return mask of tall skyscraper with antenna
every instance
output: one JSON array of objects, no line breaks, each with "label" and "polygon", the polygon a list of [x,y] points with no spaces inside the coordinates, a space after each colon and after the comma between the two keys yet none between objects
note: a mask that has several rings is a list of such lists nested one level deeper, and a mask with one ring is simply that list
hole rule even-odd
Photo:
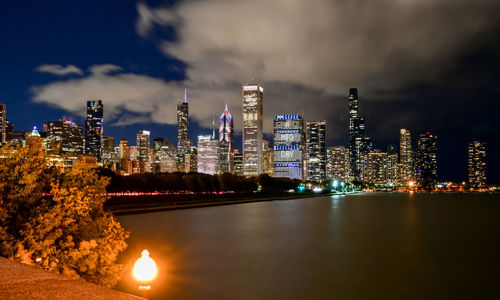
[{"label": "tall skyscraper with antenna", "polygon": [[189,153],[191,145],[188,137],[189,113],[189,109],[187,99],[187,88],[184,91],[184,101],[179,101],[177,108],[177,152],[179,165],[184,166],[184,155]]},{"label": "tall skyscraper with antenna", "polygon": [[220,144],[219,155],[219,172],[229,172],[233,171],[234,144],[233,131],[234,131],[233,120],[232,116],[230,113],[226,103],[225,109],[219,119],[219,140]]}]

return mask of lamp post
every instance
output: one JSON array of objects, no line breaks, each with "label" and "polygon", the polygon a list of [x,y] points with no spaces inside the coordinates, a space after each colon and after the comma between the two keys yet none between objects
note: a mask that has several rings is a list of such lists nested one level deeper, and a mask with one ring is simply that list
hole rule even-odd
[{"label": "lamp post", "polygon": [[149,284],[156,276],[158,272],[157,267],[155,261],[151,258],[149,256],[150,253],[146,250],[141,251],[141,256],[135,263],[133,269],[133,276],[140,282],[139,289],[141,292],[142,296],[146,297],[151,287]]}]

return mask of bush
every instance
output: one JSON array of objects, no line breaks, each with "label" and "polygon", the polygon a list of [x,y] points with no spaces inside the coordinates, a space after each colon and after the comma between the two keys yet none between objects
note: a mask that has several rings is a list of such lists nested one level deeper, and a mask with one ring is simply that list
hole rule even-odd
[{"label": "bush", "polygon": [[[81,278],[108,287],[114,286],[120,278],[123,266],[115,264],[118,254],[126,248],[125,240],[129,235],[110,213],[104,211],[103,204],[107,199],[105,189],[110,180],[106,177],[99,177],[93,170],[80,166],[65,171],[47,167],[42,151],[29,148],[14,148],[6,146],[0,149],[0,255],[30,265],[37,265],[47,270],[54,271],[76,278]],[[50,191],[51,196],[44,196],[44,191]]]}]

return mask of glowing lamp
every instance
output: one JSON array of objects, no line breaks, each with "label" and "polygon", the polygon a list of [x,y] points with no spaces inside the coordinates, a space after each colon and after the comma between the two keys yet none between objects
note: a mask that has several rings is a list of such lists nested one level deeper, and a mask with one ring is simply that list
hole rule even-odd
[{"label": "glowing lamp", "polygon": [[[158,272],[155,261],[151,258],[149,256],[150,253],[146,250],[143,250],[141,254],[142,256],[135,263],[133,269],[133,274],[136,279],[141,282],[145,283],[149,282],[155,278]],[[138,288],[142,290],[150,289],[150,286],[142,286],[142,285]]]}]

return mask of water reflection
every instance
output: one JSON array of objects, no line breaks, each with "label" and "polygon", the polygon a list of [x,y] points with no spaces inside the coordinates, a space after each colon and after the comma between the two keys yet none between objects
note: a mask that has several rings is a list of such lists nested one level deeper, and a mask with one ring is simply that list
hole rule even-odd
[{"label": "water reflection", "polygon": [[[492,262],[498,262],[500,223],[497,213],[500,209],[499,196],[477,195],[455,195],[390,193],[378,193],[266,202],[163,212],[140,215],[123,216],[118,219],[131,233],[128,250],[119,258],[123,262],[134,262],[138,253],[146,247],[158,263],[160,274],[152,284],[152,299],[375,299],[475,298],[477,289],[489,296],[497,291],[495,279],[500,278],[500,268],[493,267]],[[137,283],[131,279],[130,268],[119,289],[135,292]],[[476,255],[481,244],[481,255]]]}]

